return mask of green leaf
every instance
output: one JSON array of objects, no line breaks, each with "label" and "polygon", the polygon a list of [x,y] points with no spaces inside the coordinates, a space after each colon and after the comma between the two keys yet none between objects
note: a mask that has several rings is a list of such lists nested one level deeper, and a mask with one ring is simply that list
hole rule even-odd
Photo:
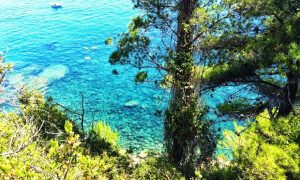
[{"label": "green leaf", "polygon": [[73,126],[71,122],[70,121],[66,121],[64,127],[67,134],[71,134],[72,132]]},{"label": "green leaf", "polygon": [[135,82],[145,82],[145,80],[146,80],[148,76],[147,72],[143,71],[142,72],[138,72],[136,75],[135,80]]},{"label": "green leaf", "polygon": [[112,45],[113,43],[113,39],[109,37],[109,38],[106,39],[105,42],[106,45]]}]

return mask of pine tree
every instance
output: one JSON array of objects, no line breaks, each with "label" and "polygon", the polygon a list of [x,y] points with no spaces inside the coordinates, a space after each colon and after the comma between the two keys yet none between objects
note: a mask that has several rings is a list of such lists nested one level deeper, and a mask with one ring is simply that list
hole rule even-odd
[{"label": "pine tree", "polygon": [[[171,99],[165,115],[165,139],[167,152],[170,159],[184,175],[188,178],[192,176],[197,165],[205,162],[212,157],[216,145],[214,133],[210,129],[210,122],[206,122],[203,117],[205,113],[204,109],[199,100],[200,94],[197,90],[200,86],[196,79],[196,62],[197,43],[209,28],[207,26],[213,27],[225,17],[215,15],[216,10],[211,13],[207,11],[217,9],[212,5],[216,2],[209,0],[205,1],[191,0],[133,0],[135,7],[142,10],[143,14],[134,18],[128,28],[128,32],[121,35],[117,43],[117,50],[110,55],[110,64],[129,64],[140,69],[149,68],[154,68],[160,71],[165,76],[160,83],[165,84],[170,81],[171,87]],[[137,74],[136,79],[137,82],[143,82],[148,76],[146,71],[142,71]]]},{"label": "pine tree", "polygon": [[230,12],[230,16],[228,16],[226,28],[222,28],[218,31],[210,34],[209,38],[205,39],[200,47],[206,52],[206,57],[210,62],[210,71],[206,71],[206,83],[213,87],[228,85],[236,85],[247,84],[253,86],[253,89],[262,97],[257,99],[256,108],[254,115],[266,109],[277,109],[273,114],[270,110],[271,116],[286,116],[294,111],[294,106],[296,101],[300,74],[300,2],[296,0],[225,0],[220,3],[222,3],[227,12]]}]

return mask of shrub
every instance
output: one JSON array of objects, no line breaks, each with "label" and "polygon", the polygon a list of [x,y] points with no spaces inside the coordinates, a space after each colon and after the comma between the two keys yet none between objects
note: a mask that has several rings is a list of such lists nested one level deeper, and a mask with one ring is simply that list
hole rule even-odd
[{"label": "shrub", "polygon": [[19,99],[21,106],[22,113],[26,118],[30,118],[34,120],[36,125],[39,126],[43,125],[42,126],[43,137],[49,139],[63,135],[65,122],[68,121],[72,122],[74,129],[75,133],[80,133],[76,125],[75,127],[75,123],[70,120],[67,116],[65,112],[64,112],[54,103],[53,102],[51,98],[49,98],[45,100],[43,95],[42,94],[35,91],[29,91],[23,90],[19,98]]},{"label": "shrub", "polygon": [[65,143],[60,143],[56,140],[50,142],[50,147],[48,156],[56,162],[57,162],[54,169],[59,169],[63,168],[63,170],[59,171],[59,177],[66,177],[69,179],[121,179],[128,177],[126,176],[124,167],[118,157],[114,157],[110,156],[105,152],[100,155],[96,156],[91,156],[84,153],[84,147],[80,146],[82,142],[80,140],[78,135],[74,134],[73,130],[73,126],[71,122],[66,121],[65,128],[66,133],[67,131],[68,136]]},{"label": "shrub", "polygon": [[119,136],[117,132],[112,130],[110,126],[105,123],[101,121],[99,122],[97,122],[92,128],[92,132],[100,141],[100,139],[104,141],[112,146],[117,146],[118,140],[119,140]]},{"label": "shrub", "polygon": [[33,119],[27,119],[14,113],[2,113],[0,119],[0,179],[31,179],[34,177],[37,179],[41,179],[45,176],[35,168],[38,167],[43,169],[47,169],[48,162],[44,153],[43,148],[39,146],[38,140],[40,135],[39,132],[39,127],[35,125]]},{"label": "shrub", "polygon": [[167,158],[163,157],[149,157],[145,162],[141,163],[141,165],[136,168],[133,174],[136,179],[180,179],[184,179],[179,171],[177,171],[175,167],[171,164],[169,162]]},{"label": "shrub", "polygon": [[236,126],[237,134],[229,131],[224,132],[225,137],[224,146],[232,149],[233,160],[232,163],[237,171],[239,178],[254,179],[288,179],[286,178],[295,179],[300,178],[299,174],[300,160],[300,150],[299,146],[300,124],[300,115],[289,115],[291,116],[271,120],[267,113],[261,113],[256,119],[256,123],[252,123],[247,129],[243,130],[244,127]]},{"label": "shrub", "polygon": [[79,135],[73,132],[73,123],[68,121],[64,124],[66,135],[64,140],[50,139],[52,140],[46,141],[40,138],[40,128],[33,123],[36,121],[27,121],[17,114],[12,113],[10,114],[2,114],[0,120],[0,179],[129,179],[125,167],[119,157],[113,157],[104,152],[100,155],[96,156],[91,156],[86,154]]},{"label": "shrub", "polygon": [[204,164],[199,167],[195,174],[196,175],[196,179],[200,179],[219,180],[231,180],[238,179],[237,176],[237,172],[235,168],[227,158],[225,157],[220,156],[213,160],[208,164],[204,165]]},{"label": "shrub", "polygon": [[119,138],[118,132],[112,130],[110,126],[105,123],[105,122],[100,121],[98,122],[92,126],[92,128],[90,131],[88,141],[88,145],[89,145],[92,152],[95,153],[100,153],[104,151],[105,150],[107,151],[116,153],[118,148],[118,144]]}]

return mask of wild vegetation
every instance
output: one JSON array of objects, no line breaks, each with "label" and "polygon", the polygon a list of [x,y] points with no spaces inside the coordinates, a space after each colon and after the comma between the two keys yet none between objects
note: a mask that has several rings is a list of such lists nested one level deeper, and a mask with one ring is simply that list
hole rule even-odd
[{"label": "wild vegetation", "polygon": [[[161,73],[161,79],[153,81],[155,84],[171,90],[171,99],[164,115],[165,139],[165,152],[148,152],[140,155],[122,148],[118,145],[119,133],[100,120],[89,129],[85,129],[67,115],[63,108],[57,104],[50,98],[46,100],[39,92],[24,88],[14,95],[19,100],[12,111],[2,111],[0,115],[0,177],[4,179],[300,179],[300,134],[299,89],[300,67],[300,3],[296,0],[178,0],[133,0],[134,7],[141,9],[143,13],[132,19],[127,32],[123,33],[115,43],[118,47],[111,55],[109,60],[111,64],[128,64],[140,69],[134,80],[139,83],[145,82],[149,75],[146,69],[153,68]],[[227,114],[225,121],[233,121],[234,130],[217,131],[212,121],[205,116],[210,109],[203,103],[204,94],[208,93],[214,96],[215,90],[230,86],[241,87],[244,93],[256,93],[255,98],[247,96],[240,98],[228,98],[213,111],[223,116]],[[0,82],[5,92],[5,79],[12,66],[5,62],[5,56],[1,55]],[[160,34],[161,42],[152,43],[153,33],[154,32]],[[110,38],[105,41],[106,44],[114,44],[114,40]],[[3,107],[10,102],[2,100]]]}]

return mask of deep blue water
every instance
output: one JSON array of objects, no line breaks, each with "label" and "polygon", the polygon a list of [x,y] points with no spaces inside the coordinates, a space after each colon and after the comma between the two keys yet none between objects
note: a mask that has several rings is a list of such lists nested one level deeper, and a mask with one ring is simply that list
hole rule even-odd
[{"label": "deep blue water", "polygon": [[[127,66],[111,66],[108,62],[109,55],[114,50],[115,46],[107,46],[103,43],[107,37],[115,37],[126,30],[131,17],[137,12],[133,10],[131,0],[62,0],[63,8],[55,10],[51,8],[50,1],[36,0],[0,0],[0,51],[8,51],[6,60],[14,63],[15,67],[10,79],[11,84],[18,86],[22,84],[45,91],[47,96],[52,96],[54,101],[74,110],[81,110],[81,91],[84,95],[86,113],[86,128],[88,128],[93,120],[102,120],[107,122],[120,133],[121,137],[120,143],[125,147],[132,147],[136,150],[149,149],[161,149],[163,140],[163,120],[153,114],[158,110],[162,110],[167,104],[168,94],[149,83],[138,85],[134,83],[134,75],[137,70]],[[213,109],[206,117],[210,120],[228,119],[228,117],[217,117],[214,110],[216,106],[224,101],[231,92],[238,91],[235,96],[244,94],[245,90],[239,92],[240,88],[228,87],[216,90],[212,98],[208,92],[204,97],[206,104]],[[217,123],[215,127],[225,129],[232,128],[231,122]],[[138,102],[138,106],[131,108],[125,107],[124,104],[131,100]],[[118,69],[119,75],[111,75],[114,69]],[[161,102],[158,97],[164,97]],[[246,96],[256,96],[250,94]]]}]

